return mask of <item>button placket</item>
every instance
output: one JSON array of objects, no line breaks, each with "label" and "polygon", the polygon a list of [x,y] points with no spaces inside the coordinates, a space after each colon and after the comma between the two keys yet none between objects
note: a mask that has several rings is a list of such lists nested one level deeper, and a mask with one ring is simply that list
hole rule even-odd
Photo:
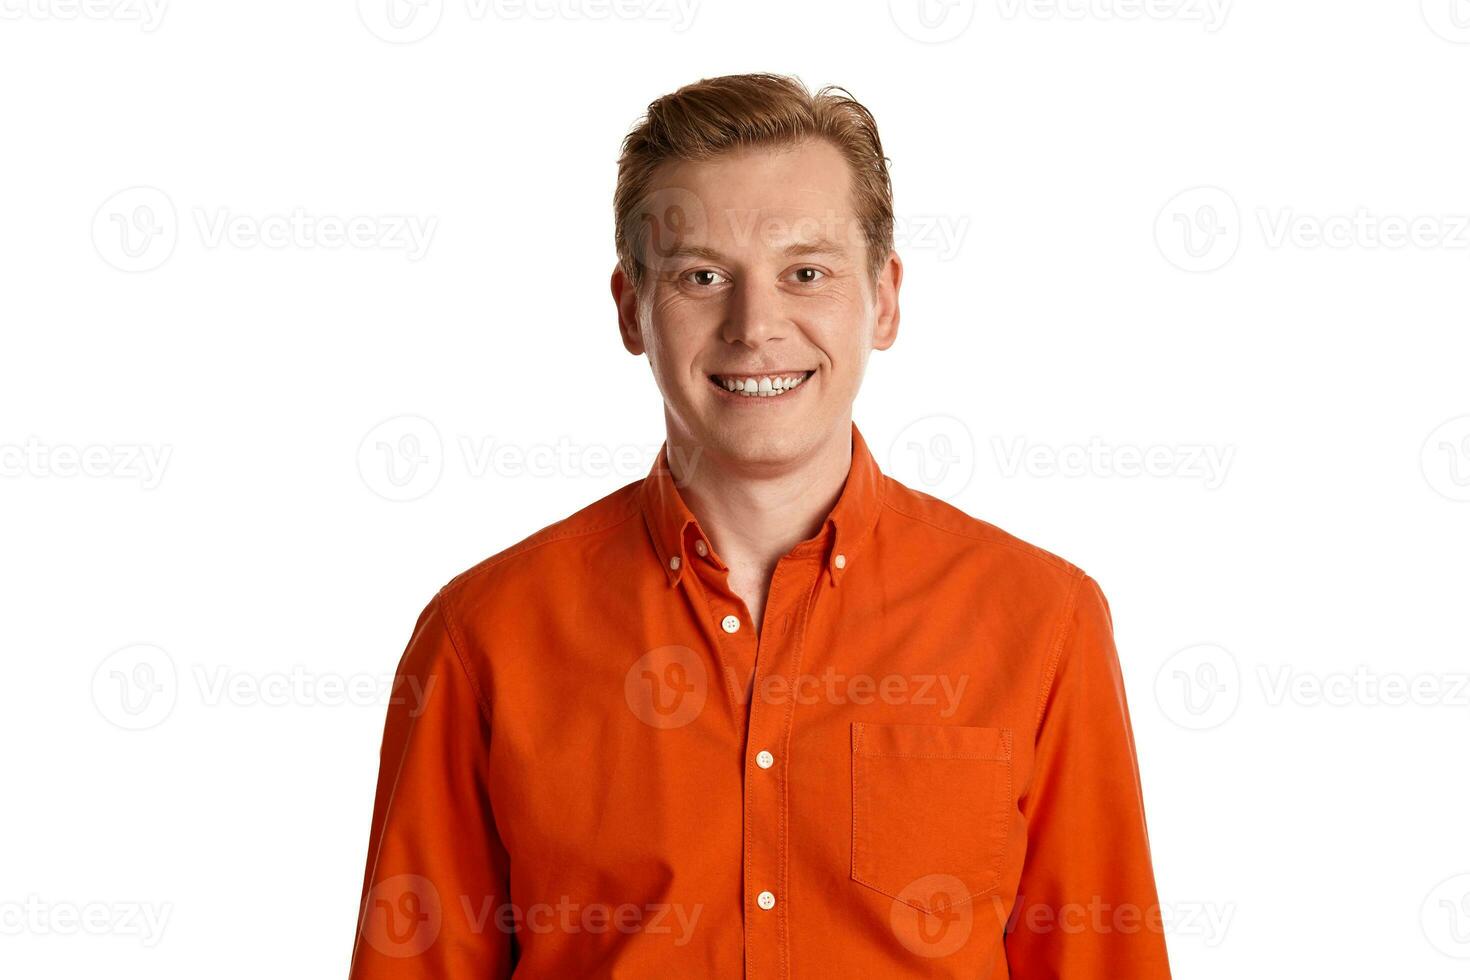
[{"label": "button placket", "polygon": [[[743,603],[728,589],[726,575],[712,556],[708,561],[683,561],[682,582],[692,606],[691,610],[700,622],[700,628],[724,682],[721,686],[742,736],[747,729],[748,723],[746,690],[754,668],[755,648],[754,632],[742,628],[743,622],[738,614],[743,610]],[[727,619],[736,627],[733,633],[724,624]]]},{"label": "button placket", "polygon": [[785,900],[788,870],[787,839],[787,761],[779,757],[788,744],[794,709],[793,675],[801,659],[800,646],[823,563],[816,554],[781,558],[773,575],[761,632],[757,639],[756,665],[748,714],[745,787],[746,893],[749,903],[746,921],[746,977],[786,977],[789,973],[787,904]]}]

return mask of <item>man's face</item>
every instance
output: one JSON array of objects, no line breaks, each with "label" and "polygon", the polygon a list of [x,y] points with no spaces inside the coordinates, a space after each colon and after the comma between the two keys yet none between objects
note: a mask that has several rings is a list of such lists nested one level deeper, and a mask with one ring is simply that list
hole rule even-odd
[{"label": "man's face", "polygon": [[812,140],[796,146],[742,150],[708,161],[666,163],[658,172],[649,195],[652,229],[643,253],[646,280],[637,298],[620,270],[612,277],[625,345],[633,354],[646,353],[664,400],[671,436],[736,463],[778,468],[797,462],[830,439],[847,439],[852,407],[870,351],[890,347],[898,325],[897,294],[902,265],[892,253],[874,283],[852,198],[850,169],[836,148],[824,140]]}]

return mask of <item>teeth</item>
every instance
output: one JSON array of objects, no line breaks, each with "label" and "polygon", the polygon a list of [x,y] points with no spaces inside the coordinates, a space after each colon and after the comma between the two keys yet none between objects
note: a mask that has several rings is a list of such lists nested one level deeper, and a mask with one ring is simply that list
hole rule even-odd
[{"label": "teeth", "polygon": [[767,376],[742,378],[715,376],[727,390],[748,397],[776,397],[800,385],[805,379],[805,375],[794,375],[790,376]]}]

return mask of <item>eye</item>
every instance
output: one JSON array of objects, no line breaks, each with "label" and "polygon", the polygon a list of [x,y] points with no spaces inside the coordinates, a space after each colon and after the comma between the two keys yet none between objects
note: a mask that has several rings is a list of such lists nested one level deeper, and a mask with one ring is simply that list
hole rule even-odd
[{"label": "eye", "polygon": [[717,284],[716,280],[723,279],[722,274],[710,269],[700,269],[686,274],[684,278],[686,282],[693,280],[692,284],[699,286],[712,286]]},{"label": "eye", "polygon": [[812,267],[803,267],[796,270],[793,274],[797,277],[797,281],[803,284],[812,284],[823,278],[826,274],[823,270]]}]

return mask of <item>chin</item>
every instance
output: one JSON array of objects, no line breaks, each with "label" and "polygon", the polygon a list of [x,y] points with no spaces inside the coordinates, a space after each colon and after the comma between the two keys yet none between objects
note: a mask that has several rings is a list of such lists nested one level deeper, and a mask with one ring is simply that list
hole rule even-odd
[{"label": "chin", "polygon": [[781,426],[759,424],[739,427],[723,424],[709,428],[708,448],[733,462],[754,465],[781,465],[796,462],[809,453],[813,438],[804,425],[791,425],[791,420],[786,420]]}]

